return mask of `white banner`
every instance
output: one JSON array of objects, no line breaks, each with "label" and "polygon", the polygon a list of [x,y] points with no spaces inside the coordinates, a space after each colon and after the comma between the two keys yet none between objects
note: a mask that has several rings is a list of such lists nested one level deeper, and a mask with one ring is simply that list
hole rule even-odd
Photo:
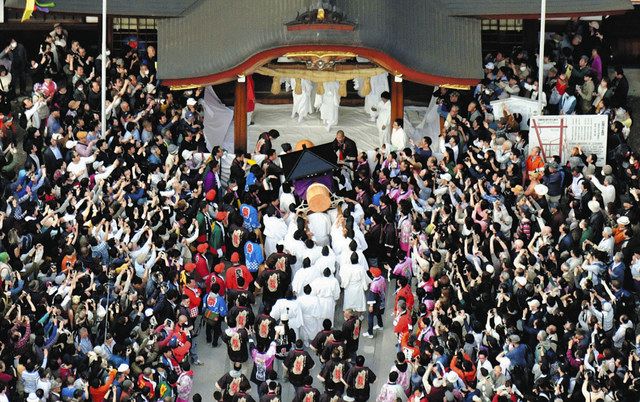
[{"label": "white banner", "polygon": [[220,100],[211,86],[206,86],[203,105],[204,115],[204,135],[208,150],[217,145],[221,146],[229,152],[234,154],[234,126],[233,124],[234,114],[233,110],[225,106]]},{"label": "white banner", "polygon": [[503,112],[506,106],[510,114],[517,113],[523,116],[520,125],[520,130],[529,130],[528,120],[537,113],[538,107],[538,102],[528,98],[516,96],[512,96],[506,99],[496,100],[489,103],[493,108],[493,113],[496,121],[504,116]]},{"label": "white banner", "polygon": [[602,167],[606,162],[608,119],[606,115],[563,115],[559,116],[532,116],[531,121],[531,129],[529,133],[529,148],[536,146],[541,146],[543,157],[549,161],[554,155],[560,155],[562,164],[568,160],[573,147],[580,146],[584,154],[596,154],[598,158],[597,165]]}]

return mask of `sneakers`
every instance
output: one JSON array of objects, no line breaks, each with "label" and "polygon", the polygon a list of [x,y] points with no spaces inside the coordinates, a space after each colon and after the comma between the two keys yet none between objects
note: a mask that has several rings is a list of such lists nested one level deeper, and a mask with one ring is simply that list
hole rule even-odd
[{"label": "sneakers", "polygon": [[366,338],[370,338],[370,339],[374,338],[373,335],[369,334],[368,332],[364,332],[363,334],[362,332],[362,336]]},{"label": "sneakers", "polygon": [[374,331],[380,330],[384,330],[382,329],[384,328],[378,325],[374,325],[373,328]]},{"label": "sneakers", "polygon": [[205,364],[199,360],[197,360],[197,361],[192,364],[195,364],[197,366],[202,366]]}]

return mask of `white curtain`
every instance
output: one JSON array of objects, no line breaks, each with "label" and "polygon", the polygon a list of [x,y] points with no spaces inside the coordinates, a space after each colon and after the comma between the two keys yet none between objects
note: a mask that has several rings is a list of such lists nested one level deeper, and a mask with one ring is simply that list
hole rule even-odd
[{"label": "white curtain", "polygon": [[234,153],[234,111],[223,104],[211,86],[207,86],[205,91],[203,107],[204,111],[204,134],[207,147],[211,150],[213,146],[220,145],[230,153]]}]

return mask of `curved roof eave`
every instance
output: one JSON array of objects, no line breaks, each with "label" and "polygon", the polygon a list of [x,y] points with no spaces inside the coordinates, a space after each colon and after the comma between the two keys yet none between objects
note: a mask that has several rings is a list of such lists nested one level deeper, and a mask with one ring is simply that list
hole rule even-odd
[{"label": "curved roof eave", "polygon": [[476,85],[481,77],[462,78],[442,76],[419,71],[406,66],[394,58],[379,50],[356,46],[340,45],[327,45],[309,44],[307,45],[297,45],[281,46],[265,50],[255,54],[243,62],[230,69],[212,74],[189,78],[163,79],[162,84],[169,86],[198,85],[214,85],[235,80],[238,75],[250,74],[258,67],[263,65],[269,61],[287,53],[303,51],[323,50],[327,51],[350,52],[355,53],[374,62],[394,75],[400,75],[405,79],[410,81],[428,85],[456,84],[461,85]]}]

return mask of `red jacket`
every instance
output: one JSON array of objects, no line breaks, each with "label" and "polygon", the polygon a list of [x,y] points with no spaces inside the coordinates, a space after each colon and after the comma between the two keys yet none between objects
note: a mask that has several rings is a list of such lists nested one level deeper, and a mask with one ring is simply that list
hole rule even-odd
[{"label": "red jacket", "polygon": [[214,272],[214,273],[209,274],[205,279],[205,283],[206,293],[209,293],[213,284],[216,283],[220,286],[220,291],[217,293],[221,296],[225,295],[226,286],[224,278],[223,278],[218,274]]},{"label": "red jacket", "polygon": [[112,369],[109,374],[108,378],[104,385],[96,388],[92,387],[89,388],[89,393],[93,402],[100,402],[104,401],[104,397],[109,390],[115,378],[117,371],[116,369]]},{"label": "red jacket", "polygon": [[197,289],[192,289],[184,285],[183,290],[183,294],[189,297],[189,307],[190,309],[197,308],[200,306],[202,301],[200,289],[196,288]]},{"label": "red jacket", "polygon": [[414,302],[414,297],[410,286],[407,285],[396,292],[394,311],[397,311],[398,302],[401,297],[405,299],[406,303],[406,308],[409,312],[413,310]]},{"label": "red jacket", "polygon": [[209,274],[208,262],[206,258],[201,254],[197,253],[195,257],[194,261],[196,265],[195,271],[197,275],[198,278],[204,278],[208,276]]},{"label": "red jacket", "polygon": [[[225,281],[227,289],[242,290],[246,290],[249,288],[249,284],[253,281],[253,276],[245,265],[233,265],[227,269],[225,276]],[[245,282],[244,286],[241,288],[237,283],[237,277],[243,277]]]}]

